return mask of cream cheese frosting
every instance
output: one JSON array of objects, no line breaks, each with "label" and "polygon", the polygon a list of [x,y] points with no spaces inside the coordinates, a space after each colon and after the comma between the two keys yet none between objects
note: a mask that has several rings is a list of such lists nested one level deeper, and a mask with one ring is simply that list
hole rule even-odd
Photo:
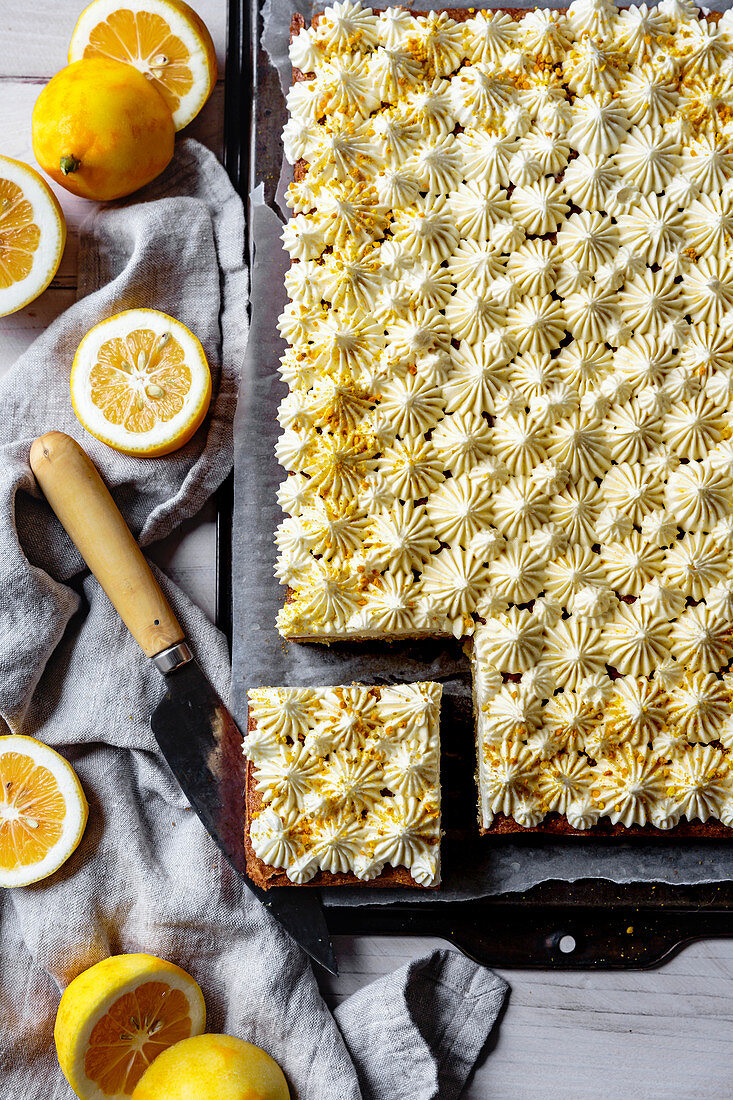
[{"label": "cream cheese frosting", "polygon": [[387,866],[406,869],[421,887],[440,883],[440,845],[439,716],[442,687],[436,683],[420,682],[381,688],[358,685],[328,688],[261,688],[249,690],[249,729],[243,748],[250,765],[256,806],[250,817],[249,839],[256,856],[271,868],[285,872],[293,883],[304,884],[320,871],[341,874],[351,873],[364,882],[375,877]]},{"label": "cream cheese frosting", "polygon": [[[627,758],[609,726],[595,722],[589,766],[600,769],[589,787],[571,782],[577,760],[553,761],[558,753],[584,752],[582,741],[553,747],[541,717],[550,700],[530,695],[541,684],[588,708],[613,696],[612,674],[628,682],[627,707],[640,708],[645,684],[665,682],[665,715],[690,677],[727,675],[733,597],[730,593],[733,534],[733,106],[731,21],[704,17],[686,0],[616,9],[611,0],[574,0],[567,11],[471,11],[465,20],[396,8],[379,14],[343,0],[294,37],[290,58],[303,75],[288,97],[285,152],[299,166],[282,241],[293,260],[279,330],[290,346],[279,369],[292,394],[280,406],[279,458],[289,473],[277,498],[293,519],[278,528],[276,574],[290,589],[278,626],[287,637],[319,639],[472,633],[483,618],[495,629],[492,677],[531,676],[516,699],[500,691],[482,726],[494,753],[479,769],[486,779],[495,764],[505,778],[485,805],[503,805],[528,825],[555,809],[583,829],[603,817],[669,827],[691,811],[724,803],[655,789],[653,756],[664,730],[633,746],[644,759]],[[520,724],[532,726],[531,762],[501,737],[517,738]]]},{"label": "cream cheese frosting", "polygon": [[600,642],[592,627],[562,627],[574,644],[573,666],[577,676],[576,686],[549,695],[545,684],[514,686],[499,690],[489,671],[512,664],[516,672],[529,661],[544,668],[556,642],[557,628],[545,628],[536,617],[517,610],[479,625],[473,639],[474,698],[479,739],[479,779],[482,828],[489,829],[498,814],[514,818],[519,825],[537,827],[551,813],[563,815],[572,829],[584,831],[606,817],[612,824],[671,827],[683,817],[693,823],[721,817],[721,804],[730,797],[729,729],[733,727],[733,696],[728,675],[721,680],[712,673],[684,671],[669,687],[642,672],[619,676],[597,695],[589,690],[593,675],[580,679],[581,666],[591,667]]}]

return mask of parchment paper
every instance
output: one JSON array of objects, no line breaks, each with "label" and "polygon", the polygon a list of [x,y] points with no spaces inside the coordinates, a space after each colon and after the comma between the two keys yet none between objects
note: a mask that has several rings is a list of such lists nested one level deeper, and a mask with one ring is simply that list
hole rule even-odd
[{"label": "parchment paper", "polygon": [[[291,260],[281,245],[282,217],[266,205],[261,185],[251,196],[250,234],[253,250],[251,329],[235,424],[235,496],[233,550],[234,627],[233,632],[233,706],[241,724],[246,720],[246,692],[249,687],[288,685],[313,686],[351,682],[384,683],[432,679],[444,684],[441,736],[444,751],[456,740],[469,745],[468,726],[472,726],[469,664],[460,642],[297,644],[281,639],[274,624],[285,593],[272,574],[276,557],[273,531],[282,518],[275,491],[285,476],[273,453],[278,434],[277,407],[287,391],[276,370],[285,346],[276,329],[277,318],[287,302],[283,278]],[[576,839],[479,838],[467,844],[449,835],[443,849],[443,885],[440,892],[364,889],[334,889],[323,891],[326,903],[352,904],[469,899],[507,891],[521,891],[543,881],[603,878],[619,883],[643,881],[687,884],[722,881],[733,877],[733,844],[724,841],[694,842],[633,840],[629,842]],[[309,20],[314,9],[310,0],[266,0],[262,42],[279,73],[282,90],[290,87],[291,75],[287,52],[291,14],[300,10]],[[476,797],[472,779],[476,757],[466,759],[464,789]],[[278,194],[283,194],[292,170],[284,163]],[[420,10],[445,7],[446,3],[419,1]],[[523,7],[528,5],[502,0],[502,7]],[[719,11],[731,7],[731,0],[721,0]],[[451,6],[468,8],[469,4],[451,0]],[[567,6],[559,1],[546,7]]]}]

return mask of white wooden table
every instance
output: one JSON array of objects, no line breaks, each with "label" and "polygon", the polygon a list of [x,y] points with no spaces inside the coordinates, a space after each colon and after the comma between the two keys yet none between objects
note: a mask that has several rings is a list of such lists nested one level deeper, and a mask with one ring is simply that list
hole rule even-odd
[{"label": "white wooden table", "polygon": [[[696,943],[658,971],[621,973],[503,972],[512,987],[507,1013],[465,1095],[475,1100],[676,1100],[719,1100],[733,1095],[733,939]],[[69,36],[84,0],[0,0],[0,153],[35,163],[31,152],[30,125],[32,107],[43,83],[64,64]],[[0,319],[0,371],[7,369],[37,334],[74,300],[76,281],[75,229],[90,205],[58,190],[71,231],[63,263],[51,287],[40,300],[10,318]],[[331,1006],[368,982],[441,943],[437,940],[385,937],[339,937],[335,943],[341,966],[341,975],[322,984]],[[177,582],[213,617],[214,607],[214,517],[210,511],[156,547],[154,556]],[[188,131],[219,153],[222,146],[226,0],[192,0],[217,42],[221,77],[210,102]]]}]

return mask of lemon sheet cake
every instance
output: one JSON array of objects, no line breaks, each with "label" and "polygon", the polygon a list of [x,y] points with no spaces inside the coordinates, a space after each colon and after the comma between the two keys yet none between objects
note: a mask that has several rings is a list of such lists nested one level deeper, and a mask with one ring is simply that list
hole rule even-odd
[{"label": "lemon sheet cake", "polygon": [[[287,516],[277,531],[279,578],[289,590],[278,624],[286,638],[312,639],[476,634],[474,665],[483,828],[496,828],[496,813],[530,829],[554,813],[581,830],[605,821],[626,827],[731,819],[729,664],[733,655],[733,337],[733,14],[706,16],[686,0],[618,9],[608,0],[575,0],[567,10],[376,11],[342,0],[306,27],[295,21],[290,53],[295,75],[283,145],[296,170],[283,242],[292,260],[280,330],[289,345],[280,370],[290,390],[281,406],[278,457],[288,473],[278,496]],[[570,794],[555,794],[550,771]]]},{"label": "lemon sheet cake", "polygon": [[440,684],[428,682],[381,687],[358,685],[316,688],[263,688],[250,690],[248,730],[244,749],[247,760],[247,867],[252,880],[264,887],[287,884],[435,887],[440,883]]}]

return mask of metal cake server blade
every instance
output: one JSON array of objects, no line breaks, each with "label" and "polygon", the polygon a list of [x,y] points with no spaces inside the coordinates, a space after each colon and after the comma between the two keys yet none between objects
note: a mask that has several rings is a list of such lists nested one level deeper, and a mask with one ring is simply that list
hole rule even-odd
[{"label": "metal cake server blade", "polygon": [[162,752],[199,818],[237,872],[293,939],[318,963],[336,975],[337,968],[318,893],[314,890],[283,887],[264,891],[248,880],[244,847],[245,773],[241,734],[224,704],[192,656],[181,627],[101,477],[86,453],[69,435],[51,431],[33,442],[30,453],[30,465],[51,507],[140,647],[164,675],[168,692],[152,715],[152,728]]},{"label": "metal cake server blade", "polygon": [[193,808],[227,859],[269,911],[312,958],[335,975],[337,967],[318,894],[286,887],[273,887],[265,892],[247,878],[245,853],[242,841],[245,829],[244,795],[246,772],[242,748],[242,735],[227,709],[194,659],[165,674],[166,694],[152,714],[151,724],[156,741]]}]

